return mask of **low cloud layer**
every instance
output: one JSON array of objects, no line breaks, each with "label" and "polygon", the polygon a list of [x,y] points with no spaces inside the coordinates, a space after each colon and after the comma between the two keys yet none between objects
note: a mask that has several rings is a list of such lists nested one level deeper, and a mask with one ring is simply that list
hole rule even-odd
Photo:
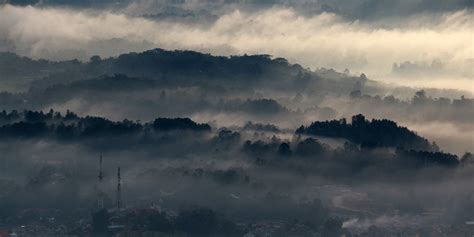
[{"label": "low cloud layer", "polygon": [[120,11],[124,10],[128,13],[136,15],[143,15],[150,14],[161,17],[170,17],[186,15],[193,18],[198,15],[203,16],[213,16],[220,15],[231,9],[242,9],[248,11],[257,11],[273,7],[292,7],[302,14],[310,14],[320,13],[324,11],[337,13],[349,19],[357,19],[367,21],[375,21],[387,18],[403,18],[420,12],[427,13],[442,13],[465,9],[472,9],[474,6],[474,2],[467,0],[450,0],[449,2],[440,0],[331,0],[228,0],[182,0],[178,1],[160,0],[106,0],[100,1],[84,0],[3,0],[11,4],[22,6],[28,5],[43,6],[53,6],[70,7],[78,9],[112,9]]},{"label": "low cloud layer", "polygon": [[472,78],[472,54],[474,47],[471,40],[473,27],[471,10],[464,10],[445,14],[438,20],[428,23],[429,15],[412,16],[411,24],[401,27],[383,27],[365,22],[349,21],[333,13],[324,13],[313,15],[304,15],[291,8],[273,8],[256,11],[235,10],[220,16],[210,24],[190,24],[177,21],[163,20],[138,17],[106,11],[90,10],[70,10],[54,8],[22,7],[5,5],[0,8],[0,49],[15,51],[28,56],[60,59],[77,57],[84,60],[95,54],[110,56],[129,51],[139,51],[155,47],[170,49],[190,49],[224,55],[235,54],[269,54],[288,58],[292,61],[312,68],[323,67],[335,68],[341,70],[348,68],[354,72],[365,72],[371,75],[383,75],[391,73],[393,63],[437,60],[442,63],[444,72],[448,73],[454,78]]}]

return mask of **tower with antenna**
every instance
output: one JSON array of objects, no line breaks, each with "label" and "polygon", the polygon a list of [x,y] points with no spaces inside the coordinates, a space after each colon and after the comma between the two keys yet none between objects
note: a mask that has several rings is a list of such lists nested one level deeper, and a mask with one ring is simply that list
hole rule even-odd
[{"label": "tower with antenna", "polygon": [[121,180],[120,167],[118,167],[117,172],[117,186],[116,195],[117,195],[116,199],[117,203],[116,204],[117,212],[120,212],[121,208],[122,201],[121,198]]},{"label": "tower with antenna", "polygon": [[98,191],[97,208],[100,210],[104,208],[104,194],[102,188],[102,184],[104,176],[103,174],[102,165],[103,160],[102,155],[100,155],[99,162],[99,171],[98,180],[99,182],[98,187]]}]

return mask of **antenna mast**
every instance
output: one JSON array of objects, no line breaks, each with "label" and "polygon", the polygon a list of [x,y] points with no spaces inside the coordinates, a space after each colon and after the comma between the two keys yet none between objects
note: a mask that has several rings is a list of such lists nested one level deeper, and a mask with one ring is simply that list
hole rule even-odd
[{"label": "antenna mast", "polygon": [[121,182],[120,167],[118,167],[117,172],[117,212],[120,212],[121,208]]},{"label": "antenna mast", "polygon": [[98,195],[97,206],[99,210],[104,208],[104,197],[102,187],[103,176],[102,165],[102,155],[100,155],[99,164],[99,173],[98,178],[99,182],[98,186]]}]

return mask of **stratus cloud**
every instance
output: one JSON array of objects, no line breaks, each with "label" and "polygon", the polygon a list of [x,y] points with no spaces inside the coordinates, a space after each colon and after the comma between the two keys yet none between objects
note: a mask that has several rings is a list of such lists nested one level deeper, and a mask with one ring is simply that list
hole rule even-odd
[{"label": "stratus cloud", "polygon": [[[93,12],[61,9],[26,7],[16,7],[5,4],[0,10],[0,40],[14,42],[17,51],[36,57],[44,57],[46,52],[60,52],[66,50],[83,50],[87,55],[100,54],[107,56],[149,47],[159,47],[169,49],[192,49],[218,54],[245,54],[265,53],[285,57],[309,67],[330,67],[338,69],[348,68],[354,71],[363,71],[373,75],[390,73],[393,62],[441,60],[445,65],[445,70],[455,74],[469,77],[473,76],[472,66],[474,49],[472,11],[461,11],[445,15],[436,23],[398,28],[385,28],[372,26],[366,23],[346,21],[334,14],[324,13],[310,17],[298,15],[296,11],[286,8],[274,8],[252,13],[241,12],[237,10],[221,16],[211,25],[199,26],[167,21],[156,21],[109,12]],[[118,50],[112,43],[118,40],[125,40]]]}]

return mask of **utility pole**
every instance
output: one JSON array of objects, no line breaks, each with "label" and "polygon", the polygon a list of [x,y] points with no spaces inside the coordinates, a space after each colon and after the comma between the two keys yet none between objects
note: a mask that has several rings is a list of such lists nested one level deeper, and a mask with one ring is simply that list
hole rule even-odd
[{"label": "utility pole", "polygon": [[120,167],[118,167],[117,172],[117,195],[116,199],[117,203],[117,212],[120,212],[121,208],[122,201],[121,200],[121,180]]},{"label": "utility pole", "polygon": [[102,155],[100,155],[99,164],[99,173],[98,178],[99,182],[98,187],[98,193],[97,208],[100,210],[104,208],[104,194],[102,188],[102,184],[104,176],[103,175],[102,164],[103,160]]}]

